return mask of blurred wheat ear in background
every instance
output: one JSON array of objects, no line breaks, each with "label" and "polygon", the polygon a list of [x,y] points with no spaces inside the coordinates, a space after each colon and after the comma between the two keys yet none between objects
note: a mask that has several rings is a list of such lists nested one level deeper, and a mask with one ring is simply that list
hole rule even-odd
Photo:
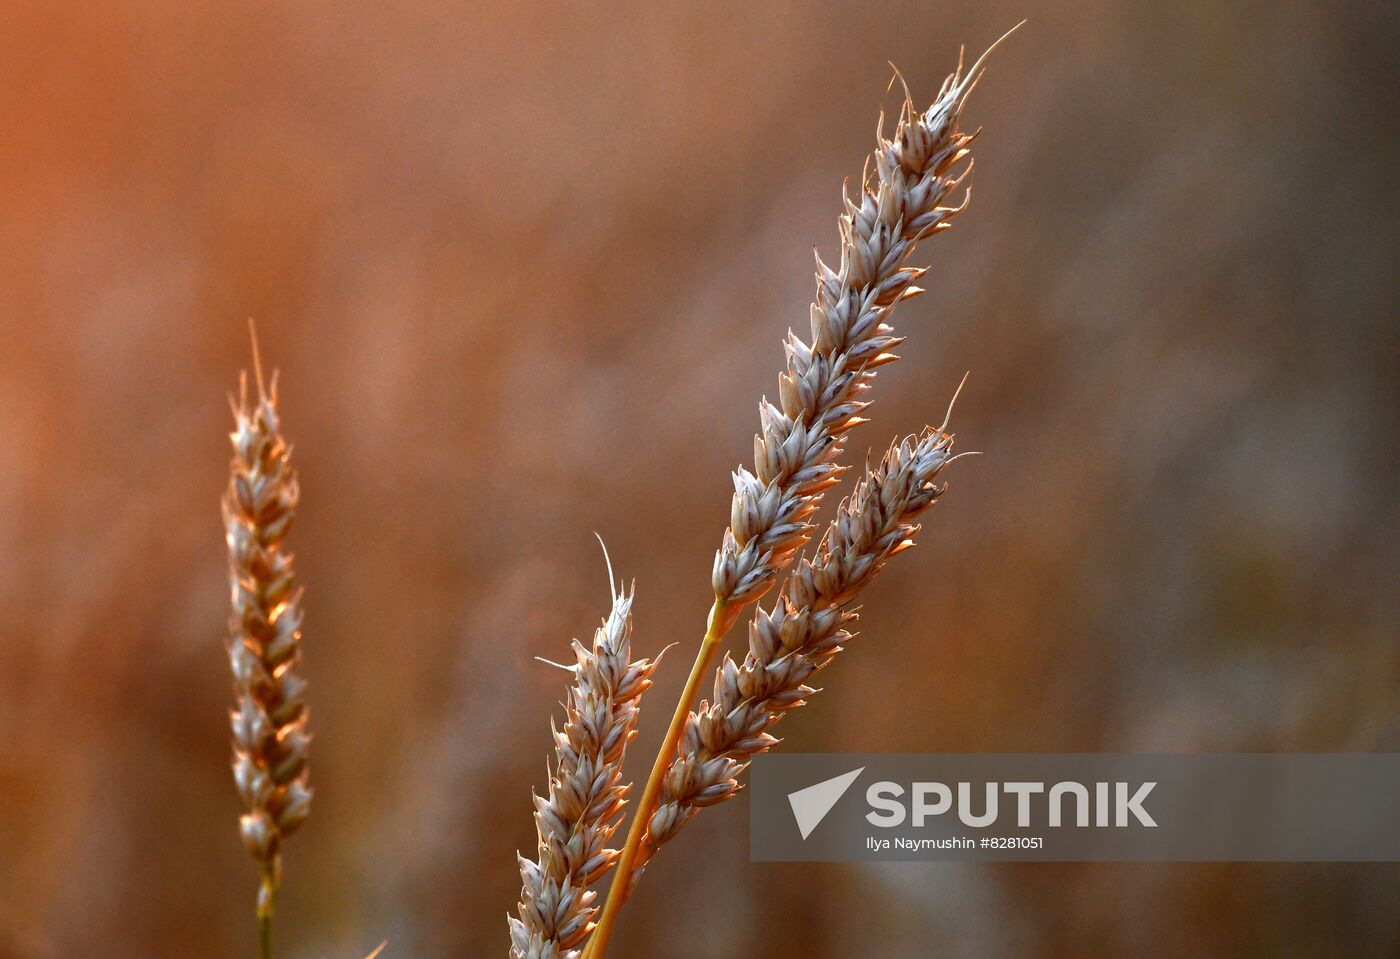
[{"label": "blurred wheat ear in background", "polygon": [[280,433],[275,373],[270,387],[264,382],[254,334],[253,347],[257,396],[249,400],[246,373],[240,377],[239,397],[233,408],[236,429],[230,434],[234,455],[222,509],[228,550],[231,611],[228,652],[235,685],[236,707],[231,713],[234,779],[247,811],[239,820],[243,843],[262,868],[256,908],[260,957],[270,956],[271,925],[281,873],[281,844],[309,815],[311,790],[308,784],[306,683],[299,674],[302,615],[291,555],[284,546],[298,503],[298,483],[290,462],[290,449]]}]

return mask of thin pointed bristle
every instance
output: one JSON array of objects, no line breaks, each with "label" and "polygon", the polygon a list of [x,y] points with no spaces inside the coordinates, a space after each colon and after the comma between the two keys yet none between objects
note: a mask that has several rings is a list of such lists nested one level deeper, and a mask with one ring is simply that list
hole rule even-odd
[{"label": "thin pointed bristle", "polygon": [[983,69],[985,63],[990,55],[1005,41],[1028,21],[1025,18],[1003,34],[986,49],[967,72],[968,92],[974,86]]},{"label": "thin pointed bristle", "polygon": [[269,394],[265,387],[261,358],[255,321],[251,316],[248,320],[248,325],[255,376],[260,399],[266,400]]},{"label": "thin pointed bristle", "polygon": [[609,582],[610,594],[615,600],[619,596],[616,586],[613,569],[605,542],[601,536],[597,531],[592,531],[599,543],[603,553],[608,574]]},{"label": "thin pointed bristle", "polygon": [[948,405],[945,413],[945,417],[942,423],[936,428],[935,432],[942,433],[946,428],[951,418],[951,414],[956,403],[970,375],[970,371],[966,371],[963,376]]}]

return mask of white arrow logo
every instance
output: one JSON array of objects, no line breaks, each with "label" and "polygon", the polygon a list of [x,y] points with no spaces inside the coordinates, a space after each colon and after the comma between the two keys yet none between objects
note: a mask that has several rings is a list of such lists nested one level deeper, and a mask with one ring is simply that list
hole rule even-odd
[{"label": "white arrow logo", "polygon": [[863,771],[865,766],[788,794],[789,801],[803,841],[812,833]]}]

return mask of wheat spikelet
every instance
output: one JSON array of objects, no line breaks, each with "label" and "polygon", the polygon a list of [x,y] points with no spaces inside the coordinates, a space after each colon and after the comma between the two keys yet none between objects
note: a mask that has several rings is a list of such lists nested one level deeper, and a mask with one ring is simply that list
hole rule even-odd
[{"label": "wheat spikelet", "polygon": [[555,758],[546,796],[534,796],[538,847],[535,861],[518,856],[523,885],[517,917],[509,917],[512,959],[575,959],[593,926],[595,892],[590,888],[613,867],[619,852],[606,847],[617,826],[630,784],[623,781],[621,769],[626,747],[634,735],[641,694],[648,688],[658,661],[643,659],[630,662],[633,594],[613,589],[612,610],[587,648],[575,639],[574,682],[566,695],[564,728],[554,727]]},{"label": "wheat spikelet", "polygon": [[837,270],[817,259],[817,294],[811,308],[811,344],[789,332],[785,345],[787,364],[779,379],[779,404],[760,403],[761,433],[755,437],[754,470],[736,470],[730,524],[714,562],[712,584],[718,601],[729,606],[744,605],[765,593],[813,531],[809,520],[825,490],[838,482],[841,467],[836,463],[848,430],[861,423],[868,402],[863,399],[877,368],[897,359],[893,351],[901,342],[887,322],[898,303],[923,291],[914,285],[927,269],[904,266],[920,240],[951,227],[951,220],[966,208],[970,187],[956,206],[945,205],[973,167],[967,149],[975,134],[960,131],[958,124],[968,96],[981,74],[982,59],[963,77],[960,69],[947,79],[930,109],[918,114],[907,94],[892,139],[884,137],[882,116],[872,160],[875,176],[864,176],[858,203],[844,196],[845,212],[839,220],[841,251]]},{"label": "wheat spikelet", "polygon": [[939,428],[893,444],[878,467],[867,471],[830,524],[813,557],[800,559],[772,610],[756,609],[749,628],[749,649],[741,665],[727,654],[716,672],[713,702],[704,702],[688,716],[678,752],[666,772],[658,805],[649,822],[638,869],[702,807],[719,803],[739,793],[738,779],[751,756],[778,743],[768,730],[790,710],[803,704],[814,691],[806,682],[853,638],[849,628],[858,615],[848,606],[891,557],[911,546],[919,527],[915,519],[941,496],[945,488],[934,481],[952,457],[952,436]]},{"label": "wheat spikelet", "polygon": [[282,843],[308,816],[312,792],[308,784],[306,683],[299,674],[302,615],[291,555],[284,545],[298,502],[298,481],[289,461],[290,450],[279,431],[275,376],[270,390],[266,389],[257,363],[257,397],[249,401],[246,374],[241,377],[232,440],[231,478],[222,503],[228,555],[232,613],[228,654],[235,685],[236,707],[231,713],[234,782],[248,811],[240,818],[240,833],[247,849],[262,867],[258,914],[263,953],[267,952],[268,927],[280,878]]}]

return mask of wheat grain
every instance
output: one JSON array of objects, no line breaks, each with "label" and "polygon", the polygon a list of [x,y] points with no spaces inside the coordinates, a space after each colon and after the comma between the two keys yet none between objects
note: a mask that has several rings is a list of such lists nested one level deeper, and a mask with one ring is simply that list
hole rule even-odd
[{"label": "wheat grain", "polygon": [[658,806],[651,817],[633,878],[661,845],[670,840],[699,809],[731,799],[740,789],[738,778],[752,755],[769,749],[779,741],[768,731],[790,710],[802,705],[814,691],[806,682],[852,639],[850,627],[858,615],[848,606],[891,557],[911,546],[919,527],[914,520],[940,497],[946,487],[935,484],[938,474],[952,458],[952,436],[941,427],[893,444],[878,467],[867,471],[830,524],[813,557],[799,560],[771,611],[756,609],[749,628],[749,649],[741,665],[727,654],[716,672],[713,698],[688,715],[678,754],[667,769]]},{"label": "wheat grain", "polygon": [[617,826],[630,784],[623,782],[621,768],[627,745],[634,736],[640,697],[650,685],[657,661],[642,659],[630,662],[633,594],[614,589],[611,612],[595,633],[590,647],[574,640],[574,681],[567,694],[564,726],[553,730],[555,757],[546,796],[534,796],[538,847],[535,861],[518,856],[523,885],[517,917],[509,917],[512,959],[577,959],[579,946],[592,930],[595,893],[591,888],[613,867],[619,852],[606,847]]},{"label": "wheat grain", "polygon": [[284,841],[309,815],[312,792],[308,784],[306,681],[299,675],[302,614],[292,557],[284,544],[298,504],[298,484],[279,425],[275,376],[269,390],[264,386],[254,340],[257,398],[249,400],[246,374],[241,377],[232,439],[233,453],[230,481],[222,503],[228,555],[232,613],[228,654],[235,685],[236,707],[231,713],[234,782],[247,809],[239,821],[243,843],[263,869],[257,907],[262,955],[268,955],[271,918],[281,873],[281,850]]}]

